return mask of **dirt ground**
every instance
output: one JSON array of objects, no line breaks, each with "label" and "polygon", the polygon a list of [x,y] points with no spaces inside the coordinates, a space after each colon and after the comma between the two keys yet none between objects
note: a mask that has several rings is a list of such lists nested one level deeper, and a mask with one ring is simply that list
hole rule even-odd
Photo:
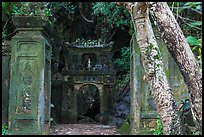
[{"label": "dirt ground", "polygon": [[118,133],[116,128],[108,126],[109,125],[93,124],[58,124],[56,125],[52,125],[50,129],[50,135],[120,135],[122,134]]}]

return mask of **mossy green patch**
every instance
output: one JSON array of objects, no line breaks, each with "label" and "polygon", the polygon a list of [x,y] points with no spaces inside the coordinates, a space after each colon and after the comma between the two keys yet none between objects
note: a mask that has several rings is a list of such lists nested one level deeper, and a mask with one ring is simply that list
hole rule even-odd
[{"label": "mossy green patch", "polygon": [[119,132],[122,134],[129,135],[131,131],[130,124],[129,120],[130,122],[130,115],[129,113],[126,119],[123,123],[121,127],[119,128]]},{"label": "mossy green patch", "polygon": [[130,125],[125,119],[125,121],[119,129],[119,132],[122,134],[129,135],[130,133]]}]

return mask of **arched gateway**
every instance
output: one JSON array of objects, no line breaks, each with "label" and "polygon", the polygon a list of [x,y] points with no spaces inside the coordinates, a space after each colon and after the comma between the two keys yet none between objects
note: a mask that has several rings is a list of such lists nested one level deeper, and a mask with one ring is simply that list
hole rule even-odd
[{"label": "arched gateway", "polygon": [[[83,84],[77,92],[77,121],[80,122],[86,122],[91,121],[89,122],[97,121],[98,123],[99,119],[96,117],[99,117],[100,113],[102,112],[100,108],[101,108],[102,92],[103,92],[99,85],[93,83],[91,84]],[[99,90],[100,88],[100,92]]]}]

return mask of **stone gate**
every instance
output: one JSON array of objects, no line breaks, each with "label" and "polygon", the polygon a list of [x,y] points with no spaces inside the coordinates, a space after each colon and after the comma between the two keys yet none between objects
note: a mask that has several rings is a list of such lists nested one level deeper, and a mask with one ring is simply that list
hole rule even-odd
[{"label": "stone gate", "polygon": [[[70,44],[66,43],[67,52],[64,54],[66,65],[66,69],[61,72],[64,79],[61,83],[61,94],[62,94],[61,98],[61,102],[56,102],[60,99],[53,98],[52,103],[55,105],[53,117],[57,122],[64,123],[72,123],[77,121],[77,113],[79,108],[77,105],[77,95],[80,89],[85,85],[93,85],[97,88],[99,92],[100,108],[100,114],[103,115],[109,113],[111,109],[112,101],[111,95],[112,90],[115,80],[115,73],[116,73],[113,69],[113,65],[111,61],[112,55],[111,51],[113,43],[112,42],[107,44],[101,44],[96,42],[92,42],[91,44],[80,42],[75,42]],[[52,90],[52,95],[56,95],[57,90]],[[56,113],[61,114],[57,117]],[[53,85],[55,82],[53,80]]]}]

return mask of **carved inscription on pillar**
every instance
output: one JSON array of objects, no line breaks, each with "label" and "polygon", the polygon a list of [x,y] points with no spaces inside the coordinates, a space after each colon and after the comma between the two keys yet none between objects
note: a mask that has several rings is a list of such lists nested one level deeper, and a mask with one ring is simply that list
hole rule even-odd
[{"label": "carved inscription on pillar", "polygon": [[34,84],[33,75],[35,70],[34,66],[35,68],[36,63],[37,63],[35,58],[31,57],[29,58],[19,57],[18,62],[18,68],[17,66],[19,73],[18,71],[18,76],[19,80],[17,82],[17,87],[15,88],[18,88],[17,99],[18,104],[16,107],[18,108],[16,109],[18,114],[31,114],[33,110],[32,105],[35,101],[33,95],[36,93],[33,93]]},{"label": "carved inscription on pillar", "polygon": [[22,108],[23,112],[28,113],[31,111],[31,89],[32,91],[31,87],[33,79],[32,76],[32,72],[30,64],[27,62],[23,70],[23,78],[22,76],[23,83],[23,90],[21,94],[22,94]]}]

